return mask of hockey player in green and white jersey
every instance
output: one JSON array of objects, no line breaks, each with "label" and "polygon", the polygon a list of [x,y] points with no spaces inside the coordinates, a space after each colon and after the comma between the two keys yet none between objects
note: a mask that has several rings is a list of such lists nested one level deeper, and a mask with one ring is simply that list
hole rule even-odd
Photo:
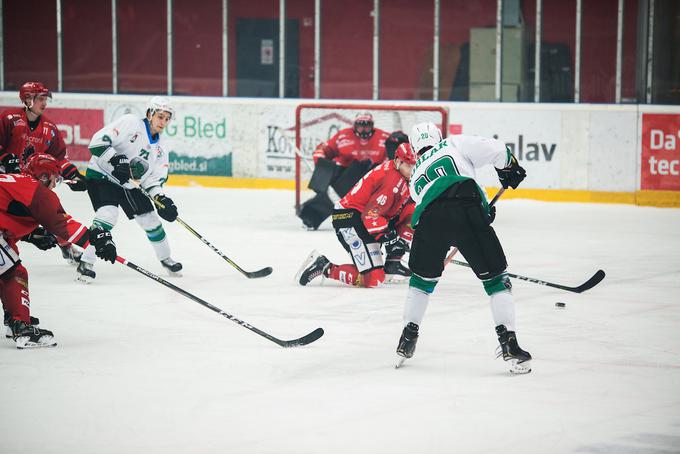
[{"label": "hockey player in green and white jersey", "polygon": [[[174,109],[166,98],[156,96],[150,99],[144,119],[128,113],[98,131],[91,140],[89,147],[92,154],[85,175],[88,193],[95,211],[93,224],[109,231],[116,225],[120,206],[129,219],[135,219],[144,230],[162,266],[172,274],[179,273],[183,266],[172,259],[168,240],[159,217],[172,223],[178,216],[177,208],[172,200],[164,194],[163,185],[167,181],[169,168],[168,145],[162,133],[175,114]],[[88,283],[95,279],[94,264],[96,259],[94,248],[88,247],[84,252],[77,270],[77,280]],[[154,203],[129,180],[135,180],[137,184],[148,192],[158,204],[157,214],[154,210]]]},{"label": "hockey player in green and white jersey", "polygon": [[515,333],[515,310],[510,281],[506,272],[507,262],[501,245],[491,224],[495,216],[495,207],[490,208],[483,191],[475,181],[476,169],[493,164],[503,187],[516,189],[527,174],[503,143],[499,140],[465,135],[456,135],[443,140],[439,130],[432,122],[415,125],[409,137],[412,148],[418,156],[410,182],[410,193],[416,204],[411,224],[415,229],[409,261],[412,274],[404,310],[402,334],[398,342],[399,367],[405,359],[412,357],[430,296],[443,272],[445,258],[450,247],[457,247],[482,283],[490,299],[491,309],[500,345],[500,353],[513,373],[529,373],[531,355],[519,347]]}]

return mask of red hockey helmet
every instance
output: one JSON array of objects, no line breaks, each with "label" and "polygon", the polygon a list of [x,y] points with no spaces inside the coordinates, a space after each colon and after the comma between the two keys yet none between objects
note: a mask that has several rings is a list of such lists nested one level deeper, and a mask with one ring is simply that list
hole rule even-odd
[{"label": "red hockey helmet", "polygon": [[399,159],[404,162],[411,165],[415,165],[416,161],[416,156],[411,147],[409,143],[401,143],[395,152],[395,159]]},{"label": "red hockey helmet", "polygon": [[356,135],[362,139],[367,140],[371,138],[375,132],[374,125],[373,117],[370,113],[366,112],[362,112],[356,115],[353,129]]},{"label": "red hockey helmet", "polygon": [[53,177],[60,178],[60,167],[56,159],[51,155],[40,153],[33,153],[22,167],[22,172],[33,177],[37,180],[43,183],[47,183],[46,186],[50,186]]},{"label": "red hockey helmet", "polygon": [[42,83],[38,82],[26,82],[20,87],[19,94],[21,100],[24,104],[28,101],[33,99],[37,96],[43,95],[52,98],[52,95],[49,89],[46,88]]}]

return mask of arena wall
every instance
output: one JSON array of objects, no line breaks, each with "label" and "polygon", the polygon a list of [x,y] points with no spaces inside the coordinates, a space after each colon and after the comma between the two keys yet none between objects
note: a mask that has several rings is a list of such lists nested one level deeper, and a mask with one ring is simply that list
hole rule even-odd
[{"label": "arena wall", "polygon": [[[658,206],[680,206],[680,106],[565,104],[476,103],[440,102],[449,112],[449,132],[499,137],[512,147],[529,174],[519,190],[507,192],[505,197],[522,197],[542,200],[619,203],[633,203]],[[170,184],[260,188],[292,188],[294,175],[295,109],[298,104],[311,100],[201,97],[172,97],[178,113],[166,132],[173,140]],[[92,134],[108,122],[127,112],[143,113],[148,96],[57,93],[45,114],[57,124],[64,135],[72,159],[83,167],[89,158],[87,145]],[[0,107],[19,106],[17,92],[0,92]],[[487,169],[478,176],[481,183],[489,187],[498,186],[494,170]],[[408,105],[432,105],[424,102],[402,102]],[[390,104],[394,103],[375,101],[366,104]]]}]

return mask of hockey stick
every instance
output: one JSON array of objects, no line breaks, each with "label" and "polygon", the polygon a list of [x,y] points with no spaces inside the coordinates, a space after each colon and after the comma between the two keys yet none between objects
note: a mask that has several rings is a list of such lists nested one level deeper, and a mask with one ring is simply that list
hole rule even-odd
[{"label": "hockey stick", "polygon": [[192,300],[259,335],[273,342],[282,347],[287,348],[302,346],[309,344],[317,340],[324,335],[324,331],[322,328],[318,328],[306,335],[297,339],[289,340],[281,340],[245,322],[192,294],[127,260],[117,255],[116,261],[144,275]]},{"label": "hockey stick", "polygon": [[[454,248],[451,252],[446,258],[444,262],[444,267],[445,267],[452,261],[454,256],[458,253],[458,248],[454,247]],[[489,206],[494,206],[498,199],[502,196],[506,189],[502,187],[496,194],[493,198],[489,204]]]},{"label": "hockey stick", "polygon": [[[507,273],[510,277],[541,285],[542,285],[576,293],[582,293],[592,288],[604,279],[605,275],[604,271],[600,269],[584,283],[578,286],[574,287],[567,286],[529,277],[511,273]],[[468,263],[456,260],[452,260],[452,263],[470,268]]]},{"label": "hockey stick", "polygon": [[[243,269],[208,241],[194,229],[179,217],[175,220],[195,236],[231,265],[238,271],[250,279],[264,277],[270,275],[273,271],[271,267],[266,267],[256,271],[250,272]],[[163,204],[156,200],[140,185],[136,183],[132,183],[157,206],[162,209],[166,207]]]}]

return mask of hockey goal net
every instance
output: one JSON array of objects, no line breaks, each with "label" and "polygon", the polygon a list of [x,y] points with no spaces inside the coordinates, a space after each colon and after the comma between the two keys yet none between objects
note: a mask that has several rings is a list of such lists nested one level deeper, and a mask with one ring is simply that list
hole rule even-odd
[{"label": "hockey goal net", "polygon": [[373,115],[375,128],[391,133],[396,130],[400,130],[407,134],[415,124],[428,121],[434,123],[439,126],[443,136],[447,137],[448,125],[448,110],[442,107],[426,106],[358,104],[338,104],[308,103],[299,105],[296,110],[296,123],[295,127],[297,152],[295,159],[295,208],[299,210],[301,199],[301,193],[306,187],[307,182],[311,177],[314,165],[312,158],[312,154],[317,145],[329,139],[340,130],[352,126],[357,113],[368,112]]}]

